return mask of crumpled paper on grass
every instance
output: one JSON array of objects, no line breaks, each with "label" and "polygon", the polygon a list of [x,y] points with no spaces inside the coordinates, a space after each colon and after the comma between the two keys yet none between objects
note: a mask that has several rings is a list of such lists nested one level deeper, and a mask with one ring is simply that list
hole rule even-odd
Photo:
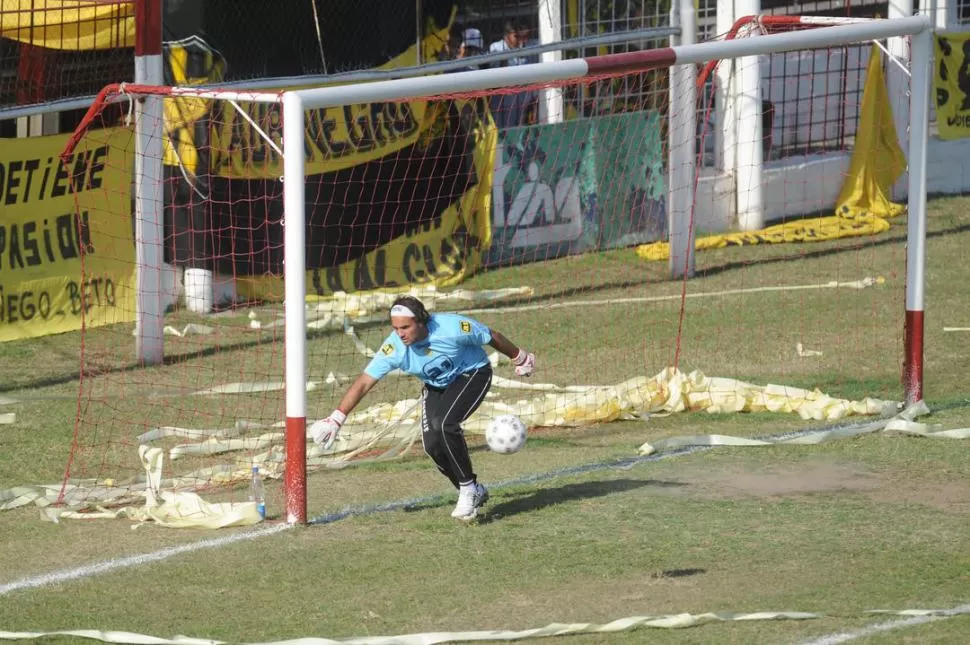
[{"label": "crumpled paper on grass", "polygon": [[[447,291],[440,291],[431,284],[394,292],[386,291],[373,291],[349,294],[340,291],[309,305],[307,315],[307,328],[314,330],[347,330],[352,324],[387,320],[387,313],[394,300],[400,296],[409,295],[420,299],[429,311],[434,311],[444,305],[453,304],[465,307],[470,304],[484,304],[514,298],[528,298],[534,294],[534,289],[528,286],[486,290],[451,289]],[[251,327],[259,329],[268,329],[285,326],[285,320],[281,317],[271,322],[251,321]]]},{"label": "crumpled paper on grass", "polygon": [[[798,414],[802,419],[832,422],[853,416],[878,416],[883,417],[852,432],[901,432],[934,438],[970,438],[970,429],[947,430],[915,423],[916,416],[929,412],[925,405],[899,412],[899,403],[871,398],[854,401],[835,398],[818,391],[773,384],[758,385],[730,378],[708,377],[698,370],[686,374],[670,367],[652,377],[638,376],[610,386],[564,386],[493,376],[493,389],[475,414],[462,425],[467,432],[483,434],[489,419],[500,414],[516,414],[530,427],[573,427],[689,411],[714,413],[771,412]],[[181,491],[246,482],[255,463],[267,479],[282,478],[284,423],[262,424],[239,421],[233,427],[210,429],[162,427],[148,431],[139,438],[145,444],[163,437],[179,436],[187,441],[170,449],[167,456],[174,462],[181,456],[241,453],[246,457],[162,479],[158,473],[156,505],[134,511],[122,511],[113,507],[141,504],[150,487],[150,476],[105,487],[105,480],[71,481],[65,491],[66,509],[60,509],[59,517],[74,517],[62,511],[93,511],[171,526],[227,526],[253,519],[249,516],[214,521],[211,516],[235,511],[186,497]],[[421,437],[419,399],[408,399],[391,403],[380,403],[352,413],[334,443],[328,451],[307,439],[307,463],[309,467],[343,468],[352,465],[397,458],[407,452]],[[674,437],[640,446],[640,455],[694,445],[772,445],[766,441],[706,434],[700,437]],[[32,503],[42,507],[50,506],[57,498],[61,486],[36,486],[0,491],[0,510]],[[787,443],[804,444],[848,436],[847,431],[831,430],[802,436]],[[163,453],[157,448],[151,448],[153,458]],[[174,497],[161,496],[161,491],[173,491]]]},{"label": "crumpled paper on grass", "polygon": [[80,512],[66,507],[48,507],[45,511],[46,518],[56,522],[62,519],[82,519],[125,518],[140,522],[151,522],[168,528],[198,528],[211,529],[252,525],[263,521],[254,502],[224,503],[209,503],[193,492],[169,490],[161,490],[164,453],[161,449],[141,445],[138,453],[146,472],[146,482],[140,496],[145,500],[143,505],[109,509],[102,506]]}]

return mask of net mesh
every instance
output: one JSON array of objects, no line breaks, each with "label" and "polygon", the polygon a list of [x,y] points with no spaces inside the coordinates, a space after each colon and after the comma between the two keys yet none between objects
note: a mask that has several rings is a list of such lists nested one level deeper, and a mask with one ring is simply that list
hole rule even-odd
[{"label": "net mesh", "polygon": [[0,10],[2,33],[0,40],[0,107],[46,102],[69,97],[95,95],[108,79],[132,77],[133,55],[134,12],[133,3],[108,1],[82,7],[43,3],[4,3]]},{"label": "net mesh", "polygon": [[[497,375],[491,396],[465,426],[472,440],[499,411],[519,414],[530,427],[581,426],[685,409],[797,411],[793,402],[816,388],[840,400],[900,399],[904,265],[899,205],[890,200],[903,150],[879,147],[894,129],[883,63],[868,44],[764,57],[760,68],[770,97],[781,96],[770,124],[771,150],[782,149],[786,163],[762,169],[752,182],[763,186],[767,229],[741,233],[732,226],[738,201],[733,185],[748,169],[740,162],[733,177],[709,168],[697,173],[694,203],[688,212],[667,213],[669,70],[627,73],[568,82],[309,111],[305,117],[309,422],[332,411],[348,383],[383,345],[388,304],[403,291],[416,294],[434,311],[462,310],[539,355],[541,389],[523,390],[503,357],[493,356]],[[134,272],[130,175],[135,140],[131,128],[100,122],[106,112],[92,111],[73,156],[100,153],[112,181],[78,195],[78,210],[99,218],[98,237],[86,252],[79,405],[65,495],[78,483],[111,479],[119,500],[144,476],[138,446],[160,447],[168,459],[166,484],[191,490],[217,488],[228,497],[256,462],[272,477],[284,469],[282,172],[280,104],[174,97],[158,89],[166,102],[163,193],[165,267],[160,297],[167,306],[164,364],[144,367],[133,358]],[[360,406],[332,451],[309,445],[310,467],[415,450],[417,382],[391,375]],[[669,280],[668,217],[689,218],[698,242],[695,277],[687,281]],[[697,153],[717,135],[713,92],[701,100]],[[740,394],[745,383],[785,385],[754,405]],[[650,101],[630,101],[597,89],[633,87]],[[575,119],[578,97],[598,97],[596,108]],[[700,383],[707,394],[678,398],[686,382]],[[113,283],[111,299],[92,285]],[[548,122],[537,125],[540,104]]]}]

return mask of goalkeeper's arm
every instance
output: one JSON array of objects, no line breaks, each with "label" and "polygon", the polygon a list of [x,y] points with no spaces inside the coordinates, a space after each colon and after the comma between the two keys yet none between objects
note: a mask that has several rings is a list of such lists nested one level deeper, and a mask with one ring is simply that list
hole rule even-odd
[{"label": "goalkeeper's arm", "polygon": [[344,416],[349,415],[352,411],[369,391],[377,384],[378,380],[363,371],[355,380],[343,395],[337,408]]},{"label": "goalkeeper's arm", "polygon": [[323,446],[325,450],[329,450],[347,417],[360,401],[379,380],[363,372],[355,380],[342,397],[338,406],[327,418],[314,422],[307,430],[315,443]]},{"label": "goalkeeper's arm", "polygon": [[502,334],[496,330],[490,328],[491,340],[488,344],[496,350],[511,359],[514,359],[520,350],[519,348]]},{"label": "goalkeeper's arm", "polygon": [[494,329],[490,329],[491,337],[489,345],[512,360],[516,373],[520,376],[530,376],[534,370],[535,364],[535,354],[518,347],[514,344],[502,334]]}]

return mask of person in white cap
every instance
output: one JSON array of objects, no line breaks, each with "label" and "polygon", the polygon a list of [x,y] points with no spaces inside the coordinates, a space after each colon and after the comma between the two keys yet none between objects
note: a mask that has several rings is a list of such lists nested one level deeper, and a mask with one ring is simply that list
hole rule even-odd
[{"label": "person in white cap", "polygon": [[463,51],[459,52],[459,58],[462,58],[482,53],[484,44],[483,38],[480,30],[473,28],[468,28],[463,31],[463,36],[461,46]]},{"label": "person in white cap", "polygon": [[518,347],[500,333],[472,318],[454,313],[429,313],[421,301],[411,296],[402,296],[395,300],[389,312],[393,332],[387,336],[378,352],[344,394],[337,407],[327,418],[314,422],[308,430],[314,442],[327,448],[331,446],[346,418],[378,381],[396,368],[421,379],[424,385],[422,396],[422,437],[424,449],[440,471],[459,491],[458,502],[451,516],[464,521],[473,520],[489,498],[488,490],[477,481],[461,425],[480,405],[491,385],[492,371],[484,346],[488,345],[512,359],[516,374],[524,377],[531,376],[535,367],[536,355]]},{"label": "person in white cap", "polygon": [[[442,52],[444,59],[454,58],[456,60],[466,59],[481,55],[483,51],[483,38],[479,29],[471,28],[462,29],[456,25],[453,30],[448,43]],[[481,67],[476,64],[471,64],[465,67],[448,70],[448,72],[457,72],[473,70],[477,70]]]}]

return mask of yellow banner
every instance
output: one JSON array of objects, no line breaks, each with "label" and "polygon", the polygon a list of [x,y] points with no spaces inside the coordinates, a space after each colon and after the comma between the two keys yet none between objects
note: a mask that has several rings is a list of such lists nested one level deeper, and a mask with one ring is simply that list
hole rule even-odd
[{"label": "yellow banner", "polygon": [[[476,272],[482,263],[482,256],[491,243],[490,215],[493,166],[498,133],[494,127],[483,127],[477,131],[474,161],[478,183],[467,191],[435,220],[403,235],[355,260],[333,267],[307,272],[307,298],[332,296],[335,292],[353,293],[378,289],[383,290],[406,289],[413,285],[453,286]],[[237,293],[254,299],[277,300],[283,298],[283,281],[276,278],[241,278],[237,278]]]},{"label": "yellow banner", "polygon": [[970,33],[954,34],[947,33],[935,35],[935,55],[934,76],[937,122],[940,139],[955,139],[970,136]]},{"label": "yellow banner", "polygon": [[[209,132],[210,172],[226,178],[255,179],[277,178],[282,175],[282,160],[276,149],[282,148],[282,121],[280,104],[210,101],[178,98],[166,100],[165,164],[172,165],[180,163],[190,174],[196,174],[197,155],[194,143],[194,123],[208,114],[210,121]],[[314,175],[338,171],[392,154],[418,142],[421,136],[434,124],[435,114],[427,101],[413,101],[347,105],[307,111],[305,117],[306,175]],[[422,60],[434,60],[446,42],[455,12],[454,8],[447,26],[430,30],[422,42]],[[376,69],[385,70],[416,65],[418,61],[417,44]],[[177,84],[195,84],[216,82],[220,78],[188,78],[176,75]],[[170,63],[175,71],[177,50],[170,52]],[[213,75],[221,76],[222,66],[213,65]],[[285,89],[300,89],[305,86],[294,86]]]},{"label": "yellow banner", "polygon": [[[426,118],[427,102],[360,104],[307,111],[305,132],[306,174],[313,175],[337,171],[381,158],[414,144],[431,123]],[[213,173],[230,178],[274,178],[282,175],[282,158],[252,124],[230,105],[219,101],[213,108],[212,116],[210,169]],[[282,121],[278,104],[242,104],[247,115],[279,148],[282,140]]]},{"label": "yellow banner", "polygon": [[92,147],[78,149],[64,167],[57,161],[68,135],[6,140],[0,151],[0,204],[4,205],[0,222],[0,342],[79,329],[83,321],[86,327],[134,320],[134,246],[132,230],[130,181],[133,158],[126,150],[131,134],[125,130],[104,133]]},{"label": "yellow banner", "polygon": [[88,50],[133,47],[135,39],[135,11],[134,2],[106,2],[67,0],[3,0],[0,15],[0,36],[24,43],[60,50]]}]

